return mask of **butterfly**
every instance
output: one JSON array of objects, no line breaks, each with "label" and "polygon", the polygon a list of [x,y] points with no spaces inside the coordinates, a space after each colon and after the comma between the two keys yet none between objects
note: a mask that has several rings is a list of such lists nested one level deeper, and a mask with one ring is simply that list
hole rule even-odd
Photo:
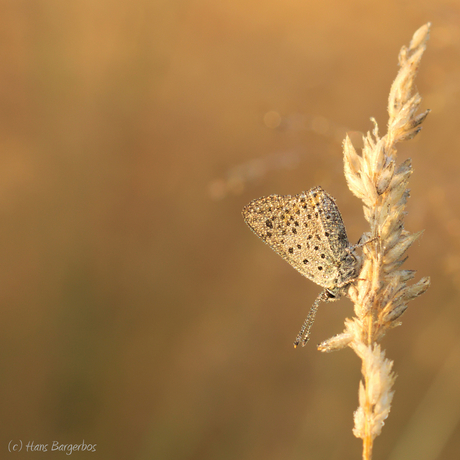
[{"label": "butterfly", "polygon": [[328,302],[337,300],[346,293],[349,286],[356,279],[361,260],[354,251],[358,245],[350,245],[340,212],[333,197],[318,186],[294,196],[271,195],[254,200],[244,207],[242,213],[246,224],[269,246],[304,276],[324,288],[313,304],[294,343],[295,348],[301,343],[304,347],[309,340],[311,328],[321,301]]}]

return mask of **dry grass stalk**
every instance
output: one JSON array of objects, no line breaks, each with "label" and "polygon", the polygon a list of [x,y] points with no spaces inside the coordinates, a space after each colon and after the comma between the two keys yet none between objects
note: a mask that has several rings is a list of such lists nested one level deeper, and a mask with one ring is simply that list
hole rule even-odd
[{"label": "dry grass stalk", "polygon": [[425,292],[431,282],[427,277],[412,285],[407,284],[415,275],[414,271],[401,269],[405,252],[421,233],[411,234],[403,228],[406,202],[409,196],[408,181],[412,171],[410,159],[396,166],[396,143],[413,138],[421,130],[421,125],[429,111],[416,115],[422,99],[414,88],[414,80],[429,37],[430,23],[416,31],[408,48],[402,47],[399,56],[400,69],[390,91],[388,107],[389,118],[387,135],[380,137],[375,119],[373,132],[364,136],[363,154],[358,156],[348,136],[344,142],[344,169],[349,189],[364,202],[364,214],[371,227],[366,237],[376,239],[364,246],[362,267],[357,282],[349,288],[349,295],[354,304],[356,318],[345,320],[345,332],[320,344],[319,349],[326,352],[335,351],[349,345],[361,359],[363,379],[360,383],[359,394],[359,406],[354,415],[354,435],[363,439],[363,459],[371,460],[373,440],[378,436],[389,413],[393,394],[392,388],[395,378],[392,368],[393,362],[385,358],[385,353],[378,344],[388,329],[400,325],[399,319],[406,309],[408,302]]}]

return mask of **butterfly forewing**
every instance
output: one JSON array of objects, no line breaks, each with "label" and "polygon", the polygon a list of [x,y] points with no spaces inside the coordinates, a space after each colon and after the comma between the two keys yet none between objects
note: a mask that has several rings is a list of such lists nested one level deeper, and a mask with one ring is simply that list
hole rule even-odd
[{"label": "butterfly forewing", "polygon": [[295,196],[285,196],[273,195],[255,200],[250,203],[243,210],[243,215],[246,222],[255,233],[275,251],[303,275],[325,288],[331,288],[337,285],[340,262],[344,256],[345,250],[349,245],[340,213],[333,199],[318,186],[309,191]]}]

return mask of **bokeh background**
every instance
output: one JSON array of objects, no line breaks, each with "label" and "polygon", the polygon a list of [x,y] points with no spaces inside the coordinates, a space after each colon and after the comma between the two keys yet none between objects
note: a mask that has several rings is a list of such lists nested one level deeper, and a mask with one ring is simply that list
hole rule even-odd
[{"label": "bokeh background", "polygon": [[72,458],[201,460],[360,459],[362,443],[352,435],[361,363],[350,350],[324,355],[313,345],[343,330],[343,320],[353,314],[349,299],[321,306],[308,348],[293,350],[292,342],[320,288],[302,277],[251,233],[241,218],[241,208],[252,199],[269,194],[295,194],[319,184],[337,199],[352,243],[367,229],[359,201],[348,192],[342,171],[341,142],[347,131],[359,146],[360,134],[372,128],[371,115],[385,132],[388,90],[397,71],[397,55],[418,27],[431,20],[433,28],[417,81],[424,107],[432,110],[418,138],[400,145],[399,161],[412,157],[414,169],[406,228],[414,232],[425,228],[424,236],[411,248],[405,266],[433,279],[429,291],[411,304],[400,327],[388,333],[383,343],[398,375],[392,411],[375,446],[374,459],[451,459],[460,457],[460,127],[460,3],[446,0],[368,2],[364,0],[327,1],[87,0],[72,2],[57,0],[5,0],[0,3],[0,446],[1,458],[31,459],[31,452],[8,453],[8,442],[48,444],[48,452],[39,458],[64,458],[65,453],[49,452],[54,440],[62,444],[97,444],[96,453],[73,452]]}]

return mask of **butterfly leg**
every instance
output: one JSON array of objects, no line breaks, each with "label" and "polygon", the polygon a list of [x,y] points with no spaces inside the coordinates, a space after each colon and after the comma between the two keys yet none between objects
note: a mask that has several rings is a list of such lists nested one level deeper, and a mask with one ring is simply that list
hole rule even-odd
[{"label": "butterfly leg", "polygon": [[360,238],[357,244],[354,245],[346,249],[347,252],[352,252],[356,249],[360,248],[372,242],[380,240],[380,238],[378,235],[377,237],[373,237],[363,242],[361,242],[361,241],[363,237]]}]

